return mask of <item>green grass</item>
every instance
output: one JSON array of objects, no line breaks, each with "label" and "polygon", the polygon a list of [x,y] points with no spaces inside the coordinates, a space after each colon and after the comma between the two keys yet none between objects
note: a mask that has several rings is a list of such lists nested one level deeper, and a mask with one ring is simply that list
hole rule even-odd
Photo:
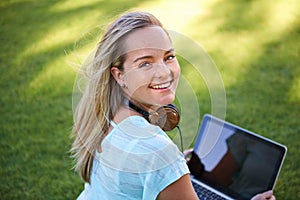
[{"label": "green grass", "polygon": [[[174,4],[163,1],[105,1],[87,0],[83,1],[59,0],[44,1],[30,0],[7,0],[0,3],[0,38],[1,42],[0,49],[0,107],[1,114],[0,141],[0,191],[1,199],[75,199],[82,189],[83,185],[79,178],[72,170],[72,162],[68,152],[72,142],[69,136],[72,124],[72,97],[73,85],[76,75],[70,63],[85,54],[97,42],[95,36],[99,31],[94,27],[105,25],[115,16],[129,9],[143,9],[151,11],[164,22],[167,28],[177,28],[177,31],[189,36],[204,47],[217,65],[225,84],[227,105],[226,118],[230,121],[284,144],[288,147],[288,153],[275,189],[277,199],[300,199],[299,140],[300,125],[299,121],[300,111],[300,27],[299,14],[300,6],[296,0],[262,1],[244,1],[240,0],[224,1],[213,0],[198,5],[195,1]],[[194,75],[193,70],[184,59],[180,59],[183,73],[193,87],[199,106],[201,115],[211,111],[209,94],[204,84]],[[188,132],[194,132],[188,127],[182,127]],[[77,54],[72,54],[75,44]],[[90,34],[83,35],[90,30]],[[71,53],[69,57],[65,52]]]}]

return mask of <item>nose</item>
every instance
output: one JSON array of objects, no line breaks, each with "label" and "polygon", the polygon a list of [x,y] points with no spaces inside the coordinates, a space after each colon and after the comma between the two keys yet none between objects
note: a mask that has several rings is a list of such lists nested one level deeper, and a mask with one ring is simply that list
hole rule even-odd
[{"label": "nose", "polygon": [[159,78],[163,78],[167,77],[167,78],[171,75],[172,71],[171,72],[171,67],[166,64],[165,62],[160,62],[162,63],[158,63],[156,67],[154,68],[155,72],[155,77]]}]

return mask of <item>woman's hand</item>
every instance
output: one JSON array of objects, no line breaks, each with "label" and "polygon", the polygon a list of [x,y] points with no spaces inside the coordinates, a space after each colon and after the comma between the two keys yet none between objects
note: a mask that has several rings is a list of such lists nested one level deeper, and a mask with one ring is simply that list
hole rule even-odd
[{"label": "woman's hand", "polygon": [[276,200],[275,196],[273,195],[273,191],[269,190],[271,191],[263,192],[265,193],[258,194],[251,199],[252,200]]},{"label": "woman's hand", "polygon": [[190,160],[193,150],[193,148],[185,150],[184,149],[183,155],[184,153],[184,157],[187,162],[187,164]]},{"label": "woman's hand", "polygon": [[201,161],[197,155],[193,150],[194,149],[189,149],[184,151],[184,158],[185,158],[189,169],[191,173],[192,174],[197,177],[200,177],[204,171],[204,166]]}]

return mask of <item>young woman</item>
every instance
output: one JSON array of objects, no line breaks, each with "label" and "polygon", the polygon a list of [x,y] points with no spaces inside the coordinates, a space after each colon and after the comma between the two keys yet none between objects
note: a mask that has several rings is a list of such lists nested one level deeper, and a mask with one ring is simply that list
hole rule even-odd
[{"label": "young woman", "polygon": [[89,79],[82,97],[76,109],[73,133],[75,140],[72,147],[73,155],[76,161],[75,168],[85,182],[85,188],[78,199],[164,199],[180,199],[191,200],[198,199],[193,189],[189,176],[189,170],[182,154],[164,132],[164,122],[161,127],[148,122],[159,115],[159,110],[164,110],[165,106],[173,102],[180,73],[180,67],[176,59],[174,50],[168,34],[158,19],[149,13],[141,12],[131,12],[123,15],[110,25],[99,44],[92,63],[88,66],[86,74]]}]

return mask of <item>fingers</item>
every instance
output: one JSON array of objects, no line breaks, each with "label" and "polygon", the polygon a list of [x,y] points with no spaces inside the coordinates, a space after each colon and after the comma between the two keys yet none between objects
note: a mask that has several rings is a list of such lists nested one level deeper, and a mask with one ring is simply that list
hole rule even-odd
[{"label": "fingers", "polygon": [[275,196],[273,195],[273,191],[269,190],[271,191],[269,191],[262,193],[263,197],[263,199],[274,200],[275,200]]},{"label": "fingers", "polygon": [[271,190],[260,194],[258,194],[251,199],[252,200],[276,200],[275,196],[273,195],[273,191]]},{"label": "fingers", "polygon": [[185,160],[186,158],[186,161],[191,154],[193,152],[193,148],[189,149],[188,149],[183,152]]}]

